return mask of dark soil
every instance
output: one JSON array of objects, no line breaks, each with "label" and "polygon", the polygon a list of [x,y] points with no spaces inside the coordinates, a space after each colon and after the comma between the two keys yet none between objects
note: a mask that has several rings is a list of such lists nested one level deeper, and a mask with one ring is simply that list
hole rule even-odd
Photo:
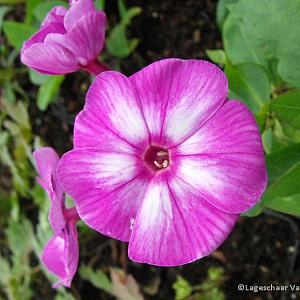
[{"label": "dark soil", "polygon": [[[282,293],[270,292],[253,293],[247,292],[238,292],[237,287],[239,283],[253,285],[285,284],[289,282],[296,284],[300,282],[300,268],[299,261],[292,267],[292,259],[297,253],[295,246],[296,236],[288,222],[275,216],[263,215],[253,218],[241,218],[228,239],[217,252],[208,257],[183,267],[171,268],[160,268],[137,264],[128,261],[125,254],[127,249],[121,243],[112,241],[95,233],[85,234],[81,241],[81,262],[91,263],[92,258],[94,267],[107,269],[111,266],[120,266],[127,269],[136,279],[143,289],[148,299],[165,300],[174,299],[172,285],[178,273],[193,284],[198,284],[206,278],[207,269],[211,266],[222,266],[225,271],[225,279],[223,287],[228,300],[291,299],[300,299],[300,293],[288,293],[284,297]],[[139,38],[140,43],[134,54],[121,62],[121,68],[125,74],[130,75],[146,65],[159,59],[168,57],[191,58],[206,58],[205,49],[214,49],[222,47],[221,38],[215,22],[216,1],[208,0],[188,0],[184,1],[160,0],[133,0],[127,2],[132,6],[140,6],[143,10],[142,14],[135,18],[129,32],[129,36]],[[62,153],[72,148],[72,132],[74,117],[83,108],[84,96],[89,84],[89,78],[84,73],[67,75],[58,103],[50,106],[46,113],[40,113],[33,103],[30,108],[34,131],[45,139],[46,143]],[[84,281],[77,275],[72,288],[75,294],[79,293],[83,300],[98,299],[107,300],[111,298]],[[107,1],[107,12],[110,24],[114,24],[117,20],[117,8],[114,1]],[[38,299],[52,299],[51,287],[41,279],[41,284]],[[149,296],[149,289],[158,290],[155,295]],[[107,64],[115,65],[115,59],[109,58]]]}]

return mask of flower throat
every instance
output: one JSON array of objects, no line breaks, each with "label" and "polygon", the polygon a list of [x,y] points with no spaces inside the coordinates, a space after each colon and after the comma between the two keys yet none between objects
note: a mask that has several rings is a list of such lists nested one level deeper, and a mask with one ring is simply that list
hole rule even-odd
[{"label": "flower throat", "polygon": [[151,145],[146,152],[144,156],[144,160],[147,165],[152,169],[155,171],[163,170],[169,166],[169,153],[167,149],[157,146],[153,146]]}]

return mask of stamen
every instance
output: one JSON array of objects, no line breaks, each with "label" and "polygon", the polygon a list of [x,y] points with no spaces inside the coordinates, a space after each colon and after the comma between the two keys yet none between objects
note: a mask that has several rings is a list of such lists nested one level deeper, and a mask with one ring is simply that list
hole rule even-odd
[{"label": "stamen", "polygon": [[166,168],[167,167],[169,163],[168,160],[164,160],[163,165],[162,163],[163,168]]},{"label": "stamen", "polygon": [[158,153],[157,151],[157,156],[161,157],[166,156],[168,156],[168,153],[164,151],[159,151]]},{"label": "stamen", "polygon": [[154,165],[159,168],[163,168],[163,164],[160,163],[156,161],[154,161]]}]

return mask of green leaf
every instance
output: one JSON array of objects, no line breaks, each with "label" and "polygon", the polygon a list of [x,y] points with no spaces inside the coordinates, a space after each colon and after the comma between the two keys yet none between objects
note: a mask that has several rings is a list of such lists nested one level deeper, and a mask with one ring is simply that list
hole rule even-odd
[{"label": "green leaf", "polygon": [[66,290],[62,290],[58,292],[60,293],[56,295],[54,299],[55,300],[76,300],[76,298],[70,293],[66,292]]},{"label": "green leaf", "polygon": [[270,85],[268,77],[266,73],[263,68],[256,64],[243,64],[235,66],[231,65],[230,63],[226,63],[225,67],[225,71],[228,79],[229,87],[230,91],[236,95],[238,99],[242,100],[254,113],[260,112],[264,104],[269,100],[270,94]]},{"label": "green leaf", "polygon": [[271,128],[267,128],[262,134],[261,136],[264,149],[264,151],[268,154],[270,154],[271,153],[273,148],[274,138],[273,132]]},{"label": "green leaf", "polygon": [[279,119],[297,128],[300,128],[300,90],[294,90],[296,91],[291,91],[281,95],[271,101],[270,107],[271,109],[276,115]]},{"label": "green leaf", "polygon": [[142,12],[142,9],[139,7],[133,7],[129,8],[126,12],[126,14],[123,14],[121,22],[122,24],[127,26],[131,23],[132,19],[138,15]]},{"label": "green leaf", "polygon": [[49,1],[46,1],[42,2],[35,7],[33,13],[36,18],[39,22],[42,22],[45,17],[52,8],[56,6],[62,6],[67,7],[67,3],[63,1],[57,0],[53,0]]},{"label": "green leaf", "polygon": [[300,144],[297,144],[290,147],[285,148],[274,152],[271,154],[266,156],[266,162],[268,173],[269,185],[271,185],[279,180],[281,177],[283,175],[290,172],[291,168],[292,170],[294,166],[300,164]]},{"label": "green leaf", "polygon": [[9,263],[5,258],[0,255],[0,282],[2,285],[6,285],[10,278],[11,274],[11,268]]},{"label": "green leaf", "polygon": [[20,50],[22,46],[24,41],[26,40],[35,33],[36,29],[36,28],[19,22],[11,21],[4,21],[3,24],[3,29],[8,40],[10,44],[16,48],[16,49]]},{"label": "green leaf", "polygon": [[38,92],[37,101],[37,105],[39,109],[43,111],[46,110],[49,104],[54,101],[57,95],[65,77],[64,75],[55,75],[57,76],[52,76],[47,79],[40,87]]},{"label": "green leaf", "polygon": [[46,82],[50,77],[49,75],[46,75],[38,72],[32,69],[29,69],[29,77],[31,82],[36,85],[40,85]]},{"label": "green leaf", "polygon": [[216,63],[220,65],[224,65],[226,61],[226,55],[224,51],[220,49],[216,49],[218,50],[206,50],[206,53],[212,62]]},{"label": "green leaf", "polygon": [[126,11],[126,14],[122,18],[121,22],[112,29],[107,39],[106,43],[108,51],[113,55],[117,57],[122,58],[129,56],[134,50],[137,46],[140,40],[136,39],[128,40],[126,34],[126,28],[130,23],[132,19],[137,15],[141,13],[141,8],[137,7],[132,7]]},{"label": "green leaf", "polygon": [[[24,219],[21,222],[14,220],[11,219],[8,227],[6,230],[6,235],[7,237],[10,250],[14,253],[14,255],[20,258],[26,257],[31,250],[32,246],[31,245],[31,241],[30,237],[33,233],[31,224],[28,220]],[[24,238],[25,235],[28,238]]]},{"label": "green leaf", "polygon": [[3,103],[5,110],[12,120],[13,120],[21,127],[29,129],[31,126],[30,124],[28,112],[24,102],[20,101],[14,104],[7,101],[4,101]]},{"label": "green leaf", "polygon": [[17,4],[25,2],[25,0],[0,0],[0,4],[2,5],[3,4],[8,4],[10,5]]},{"label": "green leaf", "polygon": [[5,14],[10,10],[10,7],[8,6],[4,6],[0,7],[0,33],[2,29],[2,25]]},{"label": "green leaf", "polygon": [[138,40],[133,40],[130,45],[130,41],[127,40],[126,33],[126,27],[122,24],[118,24],[120,25],[115,26],[111,32],[106,42],[108,50],[111,54],[117,57],[122,58],[127,57],[134,49],[137,45],[138,44]]},{"label": "green leaf", "polygon": [[270,1],[254,0],[239,0],[238,2],[228,5],[229,13],[224,23],[223,30],[224,45],[226,53],[233,64],[247,63],[252,62],[258,63],[268,69],[268,75],[272,77],[273,81],[276,81],[274,74],[274,65],[278,67],[275,70],[285,82],[294,87],[300,87],[300,44],[297,42],[300,38],[300,5],[299,0],[274,0]]},{"label": "green leaf", "polygon": [[218,3],[217,8],[217,10],[216,14],[217,14],[216,20],[219,27],[221,29],[226,18],[229,12],[227,6],[230,4],[235,3],[240,0],[219,0]]},{"label": "green leaf", "polygon": [[271,209],[285,213],[297,216],[300,216],[300,193],[291,196],[287,196],[277,197],[269,199],[263,203],[265,207],[271,208]]},{"label": "green leaf", "polygon": [[240,214],[243,216],[248,217],[253,217],[257,216],[263,212],[261,211],[263,211],[260,203],[257,204],[244,213]]},{"label": "green leaf", "polygon": [[42,0],[27,0],[26,3],[26,10],[25,23],[30,24],[32,23],[34,15],[33,13],[35,8]]},{"label": "green leaf", "polygon": [[121,17],[121,19],[124,19],[126,17],[127,11],[124,1],[125,0],[118,0],[118,7],[119,13]]},{"label": "green leaf", "polygon": [[[299,214],[299,210],[295,211],[294,206],[297,201],[299,201],[300,187],[299,183],[300,181],[300,144],[297,144],[290,147],[274,152],[271,154],[266,156],[266,160],[269,179],[269,185],[262,199],[262,206],[269,207],[277,210],[286,212],[290,210],[289,214],[294,210],[294,214]],[[298,202],[298,206],[300,207],[300,202]]]},{"label": "green leaf", "polygon": [[223,38],[224,47],[226,54],[231,62],[235,65],[245,63],[251,63],[262,64],[262,62],[255,52],[251,47],[247,39],[244,35],[239,24],[238,19],[231,15],[224,22],[222,34]]},{"label": "green leaf", "polygon": [[96,0],[95,2],[95,6],[97,10],[104,10],[105,8],[105,2],[107,1],[103,0]]},{"label": "green leaf", "polygon": [[181,300],[185,299],[191,295],[193,291],[193,289],[189,282],[181,276],[179,275],[174,283],[173,282],[172,288],[174,289],[175,293],[175,300]]},{"label": "green leaf", "polygon": [[100,270],[95,271],[90,267],[86,265],[82,265],[79,271],[82,278],[89,281],[91,283],[96,287],[105,291],[110,294],[112,294],[112,284],[106,274]]}]

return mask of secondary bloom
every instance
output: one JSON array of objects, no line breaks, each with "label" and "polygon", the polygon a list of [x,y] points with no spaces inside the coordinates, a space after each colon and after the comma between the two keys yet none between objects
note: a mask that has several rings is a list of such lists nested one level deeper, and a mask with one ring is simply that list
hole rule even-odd
[{"label": "secondary bloom", "polygon": [[132,260],[156,265],[169,266],[181,265],[193,261],[209,254],[225,240],[240,214],[255,205],[265,189],[267,180],[263,150],[259,132],[254,118],[246,106],[239,101],[226,99],[228,91],[226,75],[214,65],[205,61],[195,60],[165,59],[152,64],[128,78],[117,72],[105,72],[99,75],[89,89],[84,109],[76,119],[74,133],[74,149],[63,156],[58,166],[58,175],[66,191],[74,198],[79,215],[87,225],[104,234],[123,241],[129,241],[129,256]]},{"label": "secondary bloom", "polygon": [[63,285],[69,288],[74,275],[77,269],[79,254],[77,235],[76,223],[78,219],[76,208],[66,208],[63,190],[57,179],[56,173],[56,169],[59,158],[57,154],[52,148],[45,147],[37,150],[33,153],[39,175],[37,179],[41,186],[46,190],[49,195],[51,203],[49,215],[49,220],[54,232],[53,236],[48,242],[43,252],[42,261],[46,268],[61,279],[53,286],[56,287]]},{"label": "secondary bloom", "polygon": [[82,68],[94,74],[97,74],[104,70],[108,70],[105,66],[98,62],[97,57],[103,47],[105,36],[105,29],[106,17],[104,12],[100,11],[96,11],[92,0],[74,0],[70,2],[69,10],[62,6],[54,7],[45,18],[41,25],[40,30],[24,43],[21,53],[21,61],[26,65],[42,73],[51,74],[63,74],[73,72]]}]

